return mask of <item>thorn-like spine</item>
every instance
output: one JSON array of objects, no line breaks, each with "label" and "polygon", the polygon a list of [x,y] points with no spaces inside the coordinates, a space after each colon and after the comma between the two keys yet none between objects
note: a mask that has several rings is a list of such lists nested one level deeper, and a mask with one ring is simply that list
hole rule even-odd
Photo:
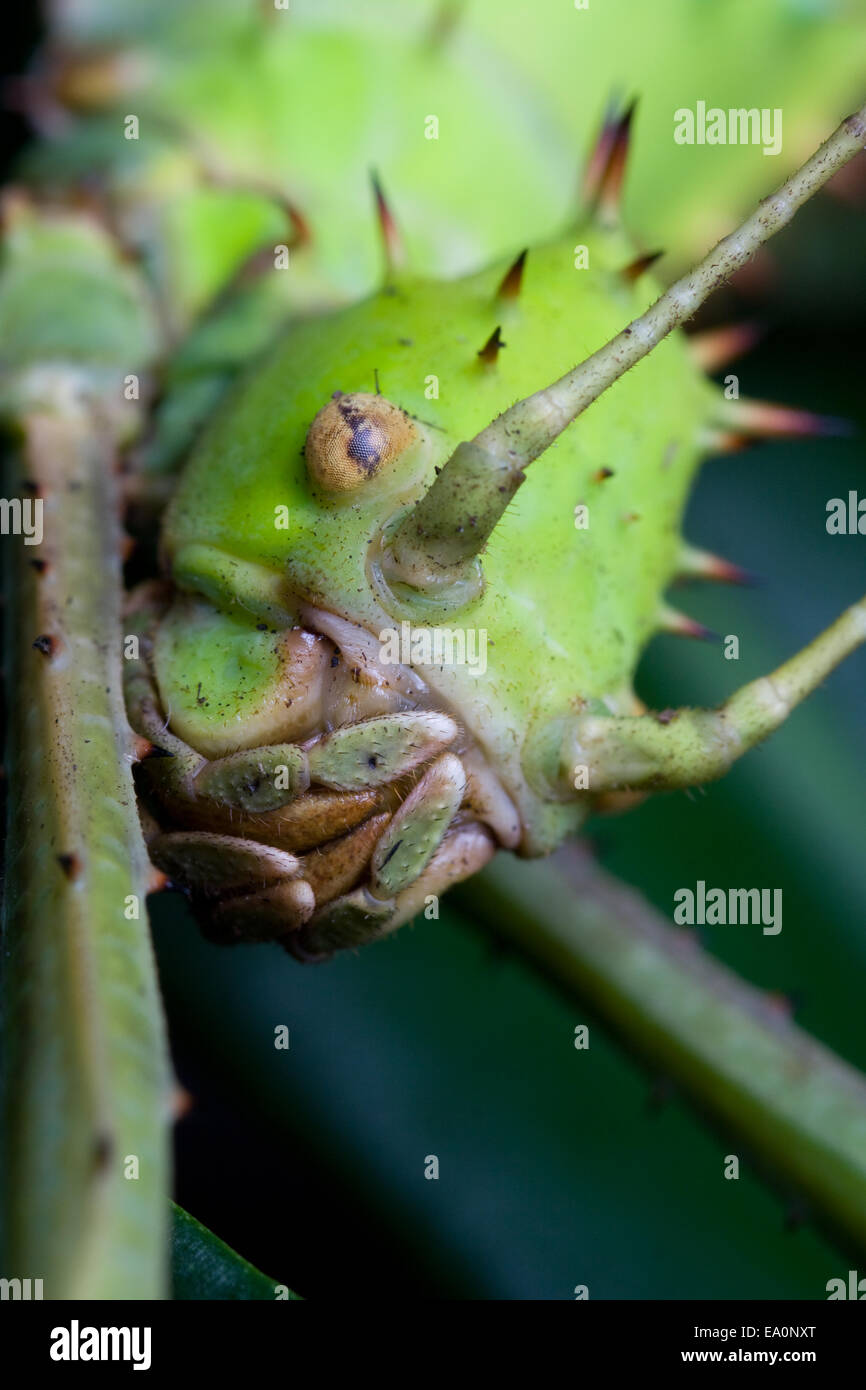
[{"label": "thorn-like spine", "polygon": [[656,623],[657,630],[666,632],[677,636],[706,641],[719,641],[718,635],[703,624],[665,604],[661,604],[657,610]]},{"label": "thorn-like spine", "polygon": [[478,352],[479,359],[487,366],[491,366],[496,363],[500,350],[507,346],[501,335],[501,326],[497,325],[483,346]]},{"label": "thorn-like spine", "polygon": [[498,288],[496,295],[497,300],[515,300],[520,293],[528,250],[523,249],[507,271]]},{"label": "thorn-like spine", "polygon": [[700,431],[698,442],[699,446],[704,453],[712,455],[726,455],[740,452],[753,442],[749,435],[743,432],[710,427],[706,427]]},{"label": "thorn-like spine", "polygon": [[745,586],[754,586],[759,582],[758,577],[751,572],[712,553],[684,543],[681,549],[677,565],[677,578],[682,581],[697,579],[722,582]]},{"label": "thorn-like spine", "polygon": [[605,221],[615,221],[619,219],[620,204],[629,149],[632,123],[637,104],[636,97],[620,115],[607,114],[595,146],[588,162],[583,184],[583,197],[589,209],[600,214]]},{"label": "thorn-like spine", "polygon": [[403,242],[392,213],[387,201],[377,172],[373,169],[370,174],[375,203],[377,219],[383,248],[386,270],[386,277],[389,278],[404,265],[405,258]]},{"label": "thorn-like spine", "polygon": [[626,284],[633,284],[664,255],[664,251],[660,250],[654,252],[646,253],[637,257],[631,262],[620,270],[619,274]]},{"label": "thorn-like spine", "polygon": [[722,402],[718,421],[754,438],[848,437],[855,432],[851,421],[838,417],[826,416],[765,401],[740,399]]},{"label": "thorn-like spine", "polygon": [[697,332],[689,337],[688,346],[693,362],[708,375],[715,373],[753,348],[763,335],[764,328],[751,320]]}]

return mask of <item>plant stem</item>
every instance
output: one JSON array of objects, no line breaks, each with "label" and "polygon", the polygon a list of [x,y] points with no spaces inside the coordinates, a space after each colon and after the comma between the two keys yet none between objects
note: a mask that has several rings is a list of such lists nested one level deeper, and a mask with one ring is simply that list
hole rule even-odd
[{"label": "plant stem", "polygon": [[862,1075],[793,1024],[766,996],[707,955],[692,934],[672,926],[634,891],[599,868],[585,848],[574,846],[546,861],[520,862],[502,854],[480,874],[455,890],[458,902],[503,933],[566,992],[594,1011],[641,1060],[671,1076],[730,1135],[743,1141],[763,1169],[802,1191],[835,1232],[866,1247],[866,1082]]},{"label": "plant stem", "polygon": [[26,489],[43,502],[45,543],[33,549],[14,539],[9,649],[10,730],[7,769],[10,784],[5,929],[4,1009],[7,1046],[6,1081],[8,1200],[5,1276],[44,1279],[44,1298],[150,1299],[165,1296],[167,1268],[167,1129],[169,1093],[166,1049],[145,909],[149,870],[131,778],[132,744],[121,697],[121,533],[112,430],[92,410],[65,408],[35,410],[23,418],[23,457],[9,477],[10,495],[20,491],[20,466]]}]

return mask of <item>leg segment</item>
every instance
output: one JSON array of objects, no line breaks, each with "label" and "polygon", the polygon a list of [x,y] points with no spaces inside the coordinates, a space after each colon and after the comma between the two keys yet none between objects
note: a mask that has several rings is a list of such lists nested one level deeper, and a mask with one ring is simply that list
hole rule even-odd
[{"label": "leg segment", "polygon": [[637,716],[579,715],[565,724],[560,745],[558,774],[560,785],[574,786],[575,767],[588,769],[588,789],[592,794],[618,790],[685,788],[721,777],[735,760],[779,727],[794,708],[825,679],[838,663],[866,639],[866,598],[845,611],[826,631],[769,676],[754,681],[741,688],[718,710],[689,709]]}]

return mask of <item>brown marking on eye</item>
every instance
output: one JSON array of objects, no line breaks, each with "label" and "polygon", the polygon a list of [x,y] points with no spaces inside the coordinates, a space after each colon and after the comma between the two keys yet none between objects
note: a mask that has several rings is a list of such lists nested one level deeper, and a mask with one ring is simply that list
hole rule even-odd
[{"label": "brown marking on eye", "polygon": [[305,455],[310,478],[326,491],[347,491],[358,487],[377,476],[381,469],[403,452],[418,434],[414,423],[403,411],[380,396],[367,393],[337,393],[315,416],[307,437]]}]

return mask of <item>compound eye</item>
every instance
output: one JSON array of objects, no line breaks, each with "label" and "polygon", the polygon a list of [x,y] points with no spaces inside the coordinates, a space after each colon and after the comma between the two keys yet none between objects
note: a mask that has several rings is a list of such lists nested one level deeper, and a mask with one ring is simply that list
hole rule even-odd
[{"label": "compound eye", "polygon": [[382,397],[367,393],[337,393],[315,416],[307,436],[304,456],[311,479],[323,489],[332,492],[353,490],[372,480],[416,439],[416,426],[403,411]]}]

